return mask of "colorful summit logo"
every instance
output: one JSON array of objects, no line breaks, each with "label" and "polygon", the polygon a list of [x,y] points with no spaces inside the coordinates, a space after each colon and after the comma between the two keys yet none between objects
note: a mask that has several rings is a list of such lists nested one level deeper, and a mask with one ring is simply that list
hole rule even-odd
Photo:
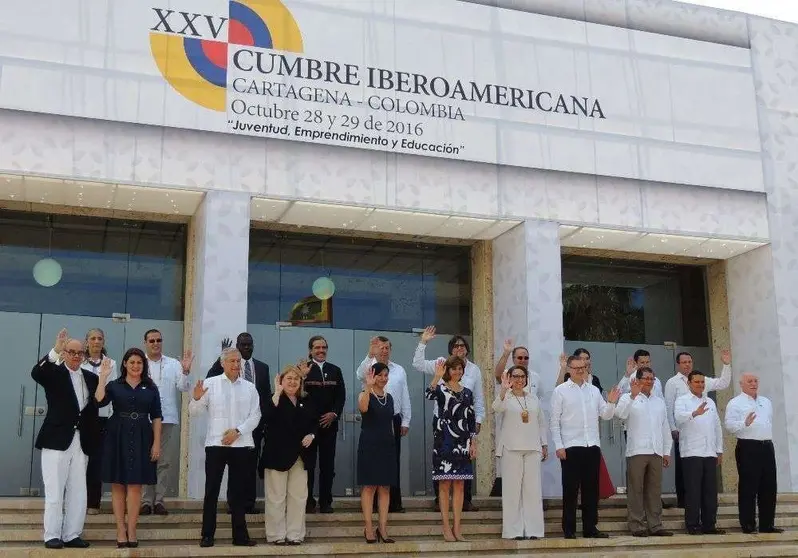
[{"label": "colorful summit logo", "polygon": [[[224,112],[226,107],[228,44],[303,53],[302,35],[293,16],[280,0],[230,0],[228,17],[208,15],[162,8],[153,8],[154,23],[150,30],[150,44],[153,57],[163,77],[179,94],[202,107]],[[227,41],[222,40],[226,27]]]}]

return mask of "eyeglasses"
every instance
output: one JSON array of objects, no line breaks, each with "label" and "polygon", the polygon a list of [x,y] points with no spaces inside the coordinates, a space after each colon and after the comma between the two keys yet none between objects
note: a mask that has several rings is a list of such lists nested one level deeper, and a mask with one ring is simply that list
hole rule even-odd
[{"label": "eyeglasses", "polygon": [[159,339],[149,339],[147,342],[150,344],[162,343],[162,339],[158,338]]},{"label": "eyeglasses", "polygon": [[530,357],[528,356],[516,356],[518,357],[514,357],[518,360],[524,361],[528,361]]},{"label": "eyeglasses", "polygon": [[523,375],[511,375],[511,378],[514,379],[524,379],[527,378]]},{"label": "eyeglasses", "polygon": [[452,346],[455,348],[465,347],[467,346],[463,343],[456,343]]},{"label": "eyeglasses", "polygon": [[84,355],[84,351],[74,350],[64,350],[65,354],[75,357]]}]

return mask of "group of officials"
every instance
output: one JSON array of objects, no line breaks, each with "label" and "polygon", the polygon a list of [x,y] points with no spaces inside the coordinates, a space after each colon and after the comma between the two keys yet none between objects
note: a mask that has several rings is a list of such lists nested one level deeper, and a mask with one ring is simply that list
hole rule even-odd
[{"label": "group of officials", "polygon": [[[708,392],[727,388],[731,381],[730,352],[722,351],[723,370],[720,378],[709,378],[693,368],[691,354],[677,355],[678,372],[661,388],[646,351],[640,350],[628,362],[625,378],[603,398],[586,349],[564,360],[567,372],[553,392],[549,421],[542,412],[540,375],[529,369],[529,351],[508,341],[496,367],[497,393],[492,408],[497,418],[497,456],[503,482],[503,537],[518,539],[543,537],[540,463],[548,457],[548,431],[562,470],[563,508],[562,527],[565,538],[575,538],[577,499],[581,491],[582,535],[598,539],[608,536],[597,529],[600,450],[599,420],[621,419],[626,427],[628,526],[634,536],[670,536],[661,526],[661,469],[675,462],[678,506],[685,508],[685,523],[689,534],[718,534],[716,470],[723,453],[721,420]],[[179,392],[188,392],[192,358],[189,351],[179,360],[162,355],[163,335],[154,329],[144,335],[144,351],[135,347],[126,352],[117,378],[116,363],[106,355],[102,330],[89,331],[85,343],[60,332],[53,350],[36,364],[31,377],[44,388],[48,409],[35,445],[42,450],[42,470],[45,488],[44,538],[46,548],[88,548],[81,535],[86,514],[99,511],[98,483],[111,482],[118,547],[137,547],[136,526],[138,514],[169,514],[163,499],[172,465],[166,447],[179,422]],[[247,531],[245,514],[262,512],[256,505],[256,475],[265,476],[267,540],[276,544],[300,544],[305,536],[305,513],[331,513],[337,428],[346,398],[342,369],[327,361],[328,343],[319,335],[308,340],[308,356],[270,379],[269,366],[253,357],[253,336],[242,332],[234,347],[225,339],[220,357],[190,392],[189,414],[207,413],[205,502],[200,546],[213,546],[216,527],[216,508],[224,470],[228,471],[227,499],[235,545],[255,545]],[[735,454],[739,477],[739,512],[743,532],[781,532],[775,525],[776,477],[771,403],[758,393],[758,378],[745,373],[739,381],[743,392],[728,404],[724,426],[738,438]],[[455,424],[453,417],[467,417],[464,465],[475,455],[476,437],[485,416],[482,372],[468,357],[470,348],[462,335],[450,338],[447,358],[425,360],[425,348],[436,332],[432,326],[425,329],[413,358],[413,367],[434,377],[427,398],[440,398],[432,428]],[[399,482],[399,452],[410,423],[410,401],[405,370],[391,359],[391,340],[377,336],[356,373],[366,395],[361,413],[391,401],[389,426],[395,447],[390,479],[380,478],[390,489],[389,512],[403,512]],[[436,447],[437,478],[446,481],[447,509],[450,480],[464,481],[462,510],[471,510],[471,467],[463,476],[446,474],[452,449]],[[313,499],[316,461],[319,467],[319,500]],[[461,541],[457,508],[454,535],[444,536]]]}]

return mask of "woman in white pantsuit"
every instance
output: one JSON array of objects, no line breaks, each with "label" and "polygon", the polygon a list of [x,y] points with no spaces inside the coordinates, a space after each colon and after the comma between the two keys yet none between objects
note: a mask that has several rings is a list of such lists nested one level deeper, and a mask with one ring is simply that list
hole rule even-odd
[{"label": "woman in white pantsuit", "polygon": [[524,366],[513,366],[505,373],[500,390],[493,404],[494,413],[502,416],[502,426],[497,443],[497,455],[501,457],[503,488],[502,494],[503,522],[502,538],[521,540],[542,538],[544,534],[544,522],[541,481],[541,463],[548,457],[547,444],[546,421],[538,398],[526,390],[528,371]]}]

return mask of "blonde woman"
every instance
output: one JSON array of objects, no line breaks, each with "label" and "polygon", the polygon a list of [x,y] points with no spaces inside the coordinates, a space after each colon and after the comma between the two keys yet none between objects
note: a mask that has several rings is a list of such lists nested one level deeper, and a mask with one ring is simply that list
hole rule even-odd
[{"label": "blonde woman", "polygon": [[548,450],[545,417],[538,398],[527,391],[528,373],[526,367],[515,365],[504,374],[501,386],[493,405],[493,411],[502,418],[502,426],[496,446],[498,454],[501,458],[503,486],[502,500],[503,522],[502,538],[519,540],[543,538],[544,532],[544,522],[541,481],[541,463],[548,458]]},{"label": "blonde woman", "polygon": [[308,449],[315,437],[317,429],[316,414],[303,390],[303,379],[307,370],[292,365],[287,367],[275,378],[274,393],[264,407],[264,422],[267,433],[259,467],[265,469],[266,513],[266,526],[267,542],[279,545],[300,545],[306,536],[305,510],[308,491],[307,476],[309,454]]}]

